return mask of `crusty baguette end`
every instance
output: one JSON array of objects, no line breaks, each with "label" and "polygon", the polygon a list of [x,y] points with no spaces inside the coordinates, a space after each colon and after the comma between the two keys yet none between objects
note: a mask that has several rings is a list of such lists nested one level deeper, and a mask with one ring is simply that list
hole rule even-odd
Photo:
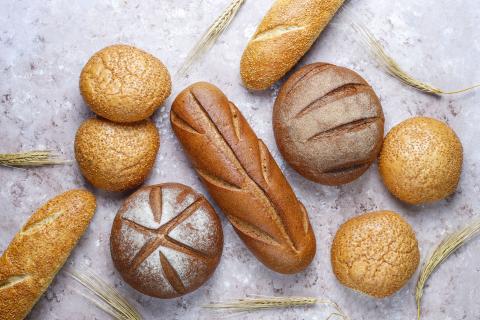
[{"label": "crusty baguette end", "polygon": [[87,227],[95,212],[96,204],[94,195],[85,190],[71,190],[57,196],[49,201],[34,213],[18,233],[0,258],[0,320],[17,320],[24,319],[47,288],[68,257]]},{"label": "crusty baguette end", "polygon": [[309,49],[343,3],[345,0],[277,0],[263,19],[242,55],[240,66],[240,72],[243,83],[249,90],[266,90],[293,68]]}]

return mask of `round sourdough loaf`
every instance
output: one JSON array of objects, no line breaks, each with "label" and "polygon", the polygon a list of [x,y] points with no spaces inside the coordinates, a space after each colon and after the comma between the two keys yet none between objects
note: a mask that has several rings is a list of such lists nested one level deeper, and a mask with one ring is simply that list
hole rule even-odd
[{"label": "round sourdough loaf", "polygon": [[208,280],[218,265],[223,247],[223,234],[220,220],[212,207],[204,197],[185,185],[172,183],[168,183],[141,188],[125,201],[114,220],[111,233],[111,253],[115,266],[126,282],[139,291],[148,295],[161,298],[172,298],[181,296],[195,290]]},{"label": "round sourdough loaf", "polygon": [[120,124],[102,119],[92,118],[85,121],[78,129],[75,140],[75,156],[84,177],[96,187],[110,191],[124,191],[140,185],[147,177],[153,167],[160,143],[159,135],[155,126],[150,120],[146,120],[130,124]]},{"label": "round sourdough loaf", "polygon": [[316,63],[303,67],[291,76],[281,89],[275,103],[273,113],[273,127],[278,148],[287,162],[304,177],[319,183],[329,185],[339,185],[353,181],[365,172],[377,157],[382,144],[384,129],[384,117],[380,101],[371,87],[361,76],[349,69],[325,63]]},{"label": "round sourdough loaf", "polygon": [[455,132],[445,123],[435,119],[423,117],[417,117],[408,119],[394,127],[386,136],[379,158],[379,170],[386,188],[396,197],[409,204],[422,204],[444,199],[455,191],[459,182],[463,163],[463,147]]},{"label": "round sourdough loaf", "polygon": [[171,80],[168,70],[160,60],[148,53],[134,47],[126,45],[114,45],[105,48],[94,54],[83,68],[80,78],[80,91],[86,102],[94,112],[103,117],[116,122],[133,122],[145,119],[152,115],[171,93]]},{"label": "round sourdough loaf", "polygon": [[381,211],[363,214],[347,221],[341,225],[334,238],[331,250],[331,260],[333,271],[340,282],[346,286],[356,290],[378,298],[389,296],[399,290],[411,277],[417,268],[419,261],[419,253],[418,244],[414,232],[409,224],[398,214],[388,211]]}]

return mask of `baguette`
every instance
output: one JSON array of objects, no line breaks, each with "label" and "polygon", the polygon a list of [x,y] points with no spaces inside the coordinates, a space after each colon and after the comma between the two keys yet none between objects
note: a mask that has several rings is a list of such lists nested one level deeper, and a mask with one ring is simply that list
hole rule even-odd
[{"label": "baguette", "polygon": [[215,201],[223,211],[240,237],[257,258],[268,267],[277,272],[287,274],[299,272],[308,266],[315,255],[316,245],[315,237],[304,206],[300,202],[264,143],[259,140],[245,119],[233,103],[229,102],[226,96],[216,87],[207,83],[197,83],[180,92],[173,104],[170,116],[173,129],[191,160],[195,169]]},{"label": "baguette", "polygon": [[8,247],[0,258],[0,320],[15,320],[24,319],[50,284],[56,274],[63,265],[79,239],[86,229],[95,211],[95,198],[91,193],[84,190],[73,190],[64,193],[52,199],[34,213],[20,231],[16,235]]},{"label": "baguette", "polygon": [[245,86],[252,90],[262,90],[267,89],[287,73],[304,55],[309,49],[343,3],[345,0],[277,0],[263,19],[246,48],[241,59],[240,72]]}]

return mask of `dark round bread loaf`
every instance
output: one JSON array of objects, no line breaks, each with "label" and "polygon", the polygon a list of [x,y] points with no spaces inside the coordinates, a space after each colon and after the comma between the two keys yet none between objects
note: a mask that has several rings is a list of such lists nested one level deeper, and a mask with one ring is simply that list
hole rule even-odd
[{"label": "dark round bread loaf", "polygon": [[317,63],[305,66],[292,75],[282,87],[276,100],[273,112],[273,124],[276,141],[279,149],[286,161],[303,176],[316,182],[328,185],[338,185],[353,181],[365,172],[376,158],[381,148],[384,130],[384,117],[380,101],[371,87],[361,76],[349,69],[325,63]]},{"label": "dark round bread loaf", "polygon": [[178,297],[193,291],[206,282],[213,273],[219,262],[223,247],[223,235],[221,223],[214,209],[204,197],[185,185],[172,183],[168,183],[141,188],[127,199],[117,214],[114,220],[111,233],[111,253],[114,264],[126,282],[139,291],[148,295],[161,298],[171,298]]}]

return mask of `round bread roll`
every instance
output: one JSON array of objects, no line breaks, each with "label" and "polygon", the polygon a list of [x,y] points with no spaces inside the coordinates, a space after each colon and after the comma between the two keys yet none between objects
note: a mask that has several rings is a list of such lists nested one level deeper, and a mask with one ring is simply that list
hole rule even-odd
[{"label": "round bread roll", "polygon": [[423,117],[415,117],[400,123],[391,130],[386,137],[379,157],[379,171],[388,190],[397,198],[409,204],[420,204],[432,202],[446,198],[456,190],[460,178],[463,159],[463,150],[462,145],[455,132],[444,123],[434,119]]},{"label": "round bread roll", "polygon": [[92,56],[82,70],[80,78],[80,91],[86,102],[95,113],[114,122],[133,122],[145,119],[152,115],[171,93],[171,80],[168,70],[162,62],[150,54],[131,46],[123,45],[113,45],[100,50]]},{"label": "round bread roll", "polygon": [[361,76],[349,69],[325,63],[316,63],[303,67],[291,76],[281,89],[275,103],[273,113],[273,127],[278,148],[285,159],[294,169],[307,179],[326,185],[341,185],[355,180],[367,170],[377,157],[382,144],[384,129],[384,117],[380,101],[371,87]]},{"label": "round bread roll", "polygon": [[141,188],[127,199],[117,214],[114,220],[111,233],[111,253],[115,266],[126,282],[139,291],[150,296],[161,298],[175,298],[196,290],[210,278],[219,262],[223,247],[223,234],[220,220],[212,207],[204,197],[185,185],[172,183],[158,185]]},{"label": "round bread roll", "polygon": [[334,238],[331,250],[331,260],[333,270],[338,280],[344,285],[354,290],[379,298],[385,297],[394,293],[404,286],[414,273],[419,263],[419,250],[415,234],[410,225],[398,214],[388,211],[380,211],[363,214],[347,221],[341,225]]},{"label": "round bread roll", "polygon": [[153,167],[160,143],[159,134],[155,126],[150,120],[146,120],[131,124],[118,124],[102,119],[92,118],[85,121],[78,129],[75,140],[75,156],[82,173],[87,180],[96,187],[110,191],[124,191],[138,186],[145,180]]}]

